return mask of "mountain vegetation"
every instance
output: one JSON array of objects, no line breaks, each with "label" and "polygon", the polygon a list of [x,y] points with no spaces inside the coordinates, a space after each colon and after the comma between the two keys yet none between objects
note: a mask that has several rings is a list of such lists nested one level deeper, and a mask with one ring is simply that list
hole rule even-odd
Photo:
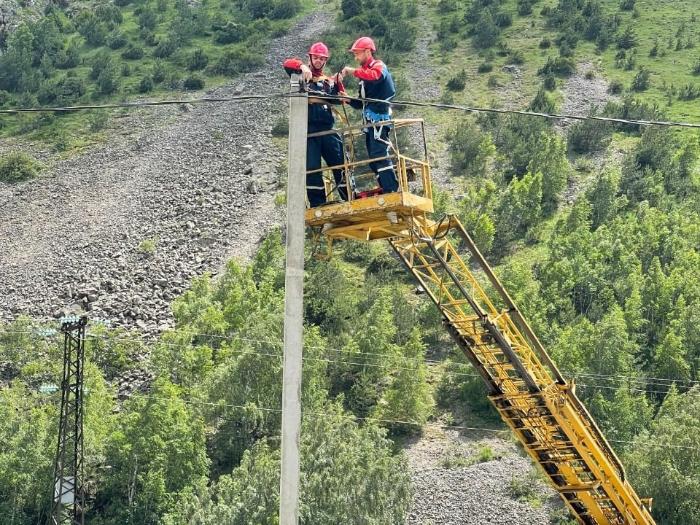
[{"label": "mountain vegetation", "polygon": [[[566,377],[575,378],[577,392],[624,463],[638,494],[654,498],[653,515],[661,525],[700,524],[700,165],[698,132],[667,127],[593,121],[568,124],[530,116],[482,114],[476,117],[426,110],[424,117],[439,129],[453,193],[436,188],[436,210],[458,214]],[[88,343],[86,427],[87,522],[99,524],[275,523],[278,503],[284,250],[280,231],[268,236],[249,265],[231,260],[220,277],[201,276],[172,304],[177,327],[147,344],[120,330],[98,330]],[[437,417],[495,423],[498,418],[466,361],[443,333],[439,316],[383,246],[347,242],[330,262],[308,258],[305,285],[305,343],[302,450],[302,523],[403,523],[412,492],[401,443]],[[593,114],[628,119],[700,121],[697,6],[690,0],[493,0],[414,2],[391,0],[343,0],[338,4],[337,29],[324,37],[334,49],[343,50],[356,34],[372,33],[407,97],[418,28],[434,29],[430,51],[443,102],[502,106],[508,103],[509,70],[520,72],[516,108],[557,113],[567,100],[567,81],[605,78],[609,92],[604,105],[589,109]],[[289,28],[289,21],[309,5],[272,0],[184,2],[121,0],[72,13],[54,6],[37,22],[23,24],[11,35],[0,58],[0,107],[68,104],[164,94],[169,90],[201,89],[258,66],[260,45]],[[34,523],[48,510],[57,410],[55,394],[41,394],[40,385],[59,381],[61,357],[58,341],[42,334],[28,318],[0,327],[0,362],[7,380],[0,389],[0,512],[8,524]],[[46,136],[82,125],[84,117],[47,114],[0,120],[0,133]],[[136,363],[153,377],[147,389],[115,402],[114,380]],[[33,177],[40,167],[28,158],[0,159],[0,183]],[[331,67],[338,71],[348,57],[339,52],[332,55]],[[591,79],[578,74],[582,63],[592,64]],[[426,363],[426,352],[442,363]]]}]

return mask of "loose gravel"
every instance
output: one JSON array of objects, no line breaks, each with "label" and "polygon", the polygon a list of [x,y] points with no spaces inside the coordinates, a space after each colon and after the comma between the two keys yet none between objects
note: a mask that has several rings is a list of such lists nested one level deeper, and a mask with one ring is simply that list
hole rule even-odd
[{"label": "loose gravel", "polygon": [[[538,478],[531,463],[512,442],[489,433],[469,431],[467,435],[429,424],[424,429],[424,435],[406,448],[415,492],[412,506],[405,525],[479,525],[488,524],[511,525],[542,525],[551,523],[551,515],[562,510],[563,505],[555,491]],[[494,457],[485,461],[478,460],[479,452],[487,448]],[[527,487],[528,498],[520,498],[513,487]]]},{"label": "loose gravel", "polygon": [[[271,128],[287,110],[284,99],[256,102],[192,105],[144,110],[125,116],[109,142],[68,160],[49,160],[51,167],[38,179],[18,185],[0,185],[0,319],[11,320],[22,314],[37,318],[55,318],[68,311],[87,310],[94,317],[110,321],[112,325],[134,328],[151,335],[173,326],[170,302],[187,288],[192,278],[207,272],[216,273],[230,257],[250,257],[263,234],[281,222],[283,215],[274,205],[274,196],[280,192],[284,152],[271,141]],[[223,97],[254,91],[260,93],[286,91],[289,82],[280,65],[284,57],[303,53],[311,40],[332,24],[332,13],[311,13],[286,35],[272,42],[263,67],[221,88],[206,92],[206,96]],[[39,150],[37,156],[46,160],[48,154]],[[18,145],[11,143],[0,150],[14,149]]]}]

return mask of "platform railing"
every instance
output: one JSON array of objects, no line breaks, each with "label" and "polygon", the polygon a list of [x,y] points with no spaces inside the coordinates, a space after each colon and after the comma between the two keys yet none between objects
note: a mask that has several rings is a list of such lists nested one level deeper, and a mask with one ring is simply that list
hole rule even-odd
[{"label": "platform railing", "polygon": [[[309,138],[335,134],[341,138],[344,152],[344,163],[308,170],[306,174],[322,173],[324,182],[327,203],[341,202],[340,195],[337,191],[335,179],[333,175],[333,170],[343,170],[345,188],[348,201],[352,201],[383,193],[370,166],[372,162],[391,160],[398,183],[398,192],[408,192],[432,200],[432,189],[430,169],[426,144],[424,123],[422,119],[394,119],[380,123],[390,127],[390,154],[382,157],[358,159],[357,151],[363,151],[365,147],[364,142],[365,135],[362,129],[369,128],[370,133],[372,128],[364,124],[308,134]],[[401,152],[397,130],[412,127],[419,129],[422,151],[422,159],[409,156]],[[355,144],[361,139],[362,144]]]}]

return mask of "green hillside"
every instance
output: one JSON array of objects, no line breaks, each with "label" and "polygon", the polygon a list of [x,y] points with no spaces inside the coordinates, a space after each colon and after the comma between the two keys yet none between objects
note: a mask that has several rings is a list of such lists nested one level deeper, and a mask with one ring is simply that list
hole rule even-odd
[{"label": "green hillside", "polygon": [[[195,4],[163,0],[156,2],[120,0],[114,3],[97,3],[94,9],[87,5],[66,11],[49,4],[44,16],[36,21],[23,23],[7,38],[5,51],[0,57],[0,108],[79,105],[127,100],[145,96],[161,98],[214,86],[260,66],[270,39],[287,31],[293,18],[311,7],[309,2],[293,1],[253,1],[249,2],[209,1]],[[48,113],[0,120],[1,136],[25,134],[67,147],[66,133],[80,138],[101,128],[100,113],[61,115]]]},{"label": "green hillside", "polygon": [[[577,392],[623,462],[639,495],[654,498],[653,514],[659,525],[700,525],[700,141],[697,131],[589,121],[565,124],[540,117],[409,109],[399,112],[426,118],[435,173],[443,177],[435,189],[437,213],[457,213],[567,378],[575,379]],[[692,0],[418,0],[344,0],[334,3],[208,0],[197,4],[145,1],[74,11],[52,8],[40,22],[19,27],[0,56],[1,107],[105,102],[147,96],[156,98],[224,83],[259,66],[260,51],[301,17],[315,10],[333,10],[337,26],[322,36],[331,46],[333,71],[348,63],[347,46],[361,33],[376,37],[381,57],[395,74],[401,99],[421,98],[423,83],[436,86],[437,100],[450,103],[549,112],[590,110],[583,98],[596,87],[599,115],[700,123],[700,7]],[[86,432],[87,522],[96,524],[277,523],[284,253],[281,232],[272,232],[249,264],[231,261],[216,281],[207,275],[193,279],[187,292],[172,303],[177,327],[150,343],[122,330],[103,330],[90,342]],[[302,523],[403,524],[413,495],[403,448],[429,424],[501,429],[480,380],[444,331],[439,315],[383,245],[345,243],[331,261],[317,261],[308,246],[305,305],[304,423],[302,444]],[[47,509],[58,401],[39,392],[39,387],[60,377],[60,342],[38,332],[30,318],[0,327],[0,510],[10,524],[34,524]],[[2,136],[26,135],[55,144],[83,140],[95,114],[1,117]],[[143,389],[115,402],[115,383],[135,368],[145,377]],[[36,169],[32,160],[5,160],[9,175]],[[570,516],[551,515],[552,524],[571,525]]]}]

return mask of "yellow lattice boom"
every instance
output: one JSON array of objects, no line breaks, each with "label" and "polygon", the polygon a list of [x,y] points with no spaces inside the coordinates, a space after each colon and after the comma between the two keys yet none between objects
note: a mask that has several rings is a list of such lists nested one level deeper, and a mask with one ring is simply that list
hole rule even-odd
[{"label": "yellow lattice boom", "polygon": [[[649,512],[650,500],[641,500],[627,481],[623,466],[587,410],[576,396],[574,382],[566,381],[458,219],[451,215],[436,221],[429,217],[433,211],[430,168],[425,147],[422,160],[407,156],[399,151],[396,130],[411,126],[419,128],[424,141],[423,121],[417,119],[394,120],[393,160],[399,182],[399,192],[357,198],[358,193],[347,202],[333,201],[333,191],[328,191],[331,204],[306,210],[306,220],[316,238],[324,236],[330,248],[334,241],[349,239],[364,241],[386,240],[440,311],[446,328],[486,384],[491,402],[531,457],[543,470],[579,522],[588,525],[650,525],[655,523]],[[349,173],[355,173],[368,166],[369,160],[355,161],[351,156],[342,167]],[[340,130],[344,142],[353,142],[359,128]]]}]

